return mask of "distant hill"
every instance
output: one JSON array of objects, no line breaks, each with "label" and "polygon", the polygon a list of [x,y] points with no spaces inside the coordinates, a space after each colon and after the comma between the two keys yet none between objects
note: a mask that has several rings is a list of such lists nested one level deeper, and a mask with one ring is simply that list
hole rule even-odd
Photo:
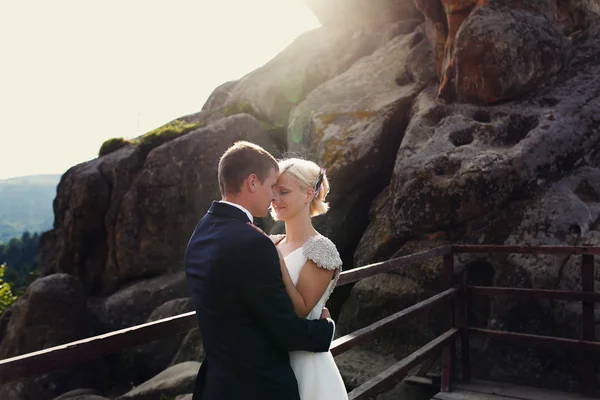
[{"label": "distant hill", "polygon": [[52,203],[56,193],[56,187],[62,175],[34,175],[0,180],[0,243],[7,242],[14,237],[20,237],[24,231],[41,232],[50,229],[53,223],[53,214]]}]

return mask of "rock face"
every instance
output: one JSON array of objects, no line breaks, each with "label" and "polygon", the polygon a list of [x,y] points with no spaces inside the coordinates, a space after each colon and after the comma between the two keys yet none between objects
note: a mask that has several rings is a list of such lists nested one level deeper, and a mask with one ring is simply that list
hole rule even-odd
[{"label": "rock face", "polygon": [[[392,218],[396,235],[414,235],[438,230],[463,223],[494,211],[512,198],[533,196],[550,181],[560,178],[582,162],[585,153],[598,145],[597,120],[600,116],[597,111],[599,87],[589,80],[597,70],[596,66],[567,80],[533,99],[486,109],[469,106],[438,106],[424,99],[425,108],[415,110],[419,118],[413,118],[398,153],[390,188],[393,199]],[[570,95],[574,92],[578,92],[577,98]],[[434,108],[426,108],[428,103]]]},{"label": "rock face", "polygon": [[[187,357],[181,357],[182,361],[174,362],[180,351],[180,348],[187,344],[184,340],[188,334],[184,333],[170,335],[163,339],[143,344],[120,352],[107,357],[107,362],[116,381],[126,384],[133,382],[143,382],[151,378],[172,365],[185,361],[201,361],[201,358],[191,356]],[[126,326],[132,326],[147,322],[151,322],[189,312],[194,310],[192,301],[188,298],[181,298],[168,301],[156,308],[147,319],[139,322],[135,321],[129,321]],[[195,344],[199,347],[202,342],[198,335]],[[131,310],[133,307],[121,306],[125,308]],[[139,298],[144,293],[138,293]],[[199,331],[195,330],[189,334]],[[156,301],[155,297],[152,301]],[[108,329],[111,331],[116,329]]]},{"label": "rock face", "polygon": [[70,391],[60,396],[53,399],[54,400],[108,400],[108,399],[99,395],[95,390],[91,389],[75,389],[77,390]]},{"label": "rock face", "polygon": [[[1,333],[0,354],[1,359],[12,357],[29,352],[83,338],[90,333],[90,325],[85,321],[86,311],[86,300],[81,284],[75,277],[65,274],[55,274],[48,277],[36,280],[27,290],[25,294],[1,317],[9,322],[6,325],[2,324],[3,328]],[[34,331],[38,333],[34,335],[20,335],[24,331]]]},{"label": "rock face", "polygon": [[102,299],[90,298],[90,305],[91,313],[94,317],[96,331],[104,333],[144,323],[158,307],[176,299],[189,296],[184,271],[173,274],[167,274],[151,279],[136,282],[121,289],[112,295]]},{"label": "rock face", "polygon": [[[580,168],[552,185],[543,195],[532,201],[524,208],[521,221],[506,240],[506,244],[543,245],[600,245],[600,168],[588,166]],[[517,301],[513,299],[498,299],[490,303],[488,327],[492,329],[529,333],[545,332],[550,335],[575,339],[581,338],[581,305],[574,302],[551,301],[547,302]],[[499,379],[515,381],[523,375],[531,379],[536,375],[543,374],[550,377],[554,388],[568,387],[568,380],[578,381],[579,377],[577,370],[580,361],[577,355],[567,351],[559,352],[551,357],[541,349],[520,347],[510,350],[510,356],[502,356],[508,349],[500,343],[491,343],[482,348],[482,354],[478,362],[481,368]],[[497,286],[515,286],[577,291],[581,290],[581,256],[553,256],[509,255],[502,263],[487,259],[479,260],[485,265],[493,265],[493,283]],[[599,269],[600,263],[596,260],[595,280],[600,279]],[[596,311],[596,328],[600,328],[600,314]],[[499,361],[494,364],[489,362],[490,356]],[[516,367],[509,370],[508,362]],[[579,390],[571,382],[572,390]]]},{"label": "rock face", "polygon": [[[192,229],[218,195],[216,172],[218,158],[236,139],[257,142],[278,157],[287,153],[312,159],[327,169],[331,183],[330,212],[314,221],[319,231],[332,239],[342,254],[345,270],[450,243],[600,245],[600,26],[598,2],[587,0],[386,0],[368,2],[315,0],[308,3],[325,25],[300,37],[264,67],[216,89],[201,112],[180,118],[187,132],[153,139],[152,145],[130,144],[95,160],[75,166],[62,177],[55,202],[55,227],[41,237],[41,278],[0,319],[0,359],[191,310],[182,265],[183,253]],[[204,355],[198,329],[80,367],[71,376],[57,372],[0,387],[0,399],[52,398],[79,387],[98,390],[80,395],[116,397],[95,379],[122,377],[120,384],[137,386],[122,398],[149,398],[190,394],[192,377]],[[334,294],[338,335],[347,334],[442,290],[441,260],[433,260],[361,281]],[[456,258],[456,272],[468,269],[473,284],[571,290],[580,288],[579,257],[462,255]],[[579,378],[572,354],[554,353],[552,359],[538,351],[473,340],[475,376],[538,385],[540,376],[550,377],[551,385],[568,390]],[[471,321],[479,327],[579,338],[581,305],[570,303],[477,299]],[[355,387],[381,368],[417,349],[444,330],[447,322],[441,314],[401,326],[339,359],[347,386]],[[262,221],[269,232],[273,221]]]},{"label": "rock face", "polygon": [[458,32],[453,47],[452,58],[445,71],[439,94],[447,101],[470,102],[480,104],[489,104],[508,99],[515,99],[539,86],[557,73],[562,67],[568,52],[568,41],[545,17],[519,10],[500,10],[489,7],[480,7],[473,10]]},{"label": "rock face", "polygon": [[193,390],[197,374],[201,364],[197,362],[192,361],[176,365],[167,369],[153,378],[133,389],[129,392],[118,398],[118,400],[153,400],[162,397],[172,397],[192,392]]},{"label": "rock face", "polygon": [[[30,285],[23,296],[0,317],[0,359],[3,359],[71,342],[90,336],[93,332],[87,317],[85,295],[80,281],[71,275],[63,274],[56,274],[37,280]],[[0,398],[5,399],[52,398],[56,393],[60,393],[83,386],[100,387],[107,371],[102,362],[86,363],[78,368],[56,371],[38,376],[24,379],[0,386]]]},{"label": "rock face", "polygon": [[402,140],[404,129],[408,121],[408,112],[412,101],[429,80],[434,77],[432,69],[428,75],[423,69],[418,75],[416,65],[431,64],[431,52],[422,31],[418,30],[413,33],[397,37],[371,55],[360,60],[347,71],[325,83],[310,93],[306,100],[292,112],[288,129],[288,149],[305,155],[327,169],[332,188],[328,198],[332,209],[320,226],[322,232],[334,241],[343,255],[355,246],[366,223],[366,210],[376,193],[384,187],[389,177],[397,148]]},{"label": "rock face", "polygon": [[[439,292],[443,284],[441,277],[442,262],[440,257],[418,264],[414,264],[395,272],[374,276],[360,281],[353,287],[351,296],[344,305],[336,326],[336,335],[342,336],[375,322],[383,318],[406,308]],[[360,348],[381,355],[393,355],[399,360],[416,350],[443,332],[443,315],[437,317],[433,314],[396,326],[376,339],[365,344]],[[415,253],[448,244],[448,242],[441,240],[416,240],[406,242],[392,257],[397,257]]]},{"label": "rock face", "polygon": [[187,361],[203,361],[205,357],[204,350],[202,346],[202,340],[199,328],[187,333],[181,342],[181,345],[177,351],[170,364],[173,365]]},{"label": "rock face", "polygon": [[272,124],[283,127],[287,126],[290,111],[304,100],[308,94],[319,85],[342,73],[359,59],[370,54],[398,34],[411,32],[418,20],[414,20],[401,25],[391,24],[383,27],[379,25],[322,27],[303,34],[293,43],[263,67],[248,74],[238,81],[224,84],[217,88],[209,98],[203,109],[211,111],[221,110],[225,115],[233,113],[246,112]]},{"label": "rock face", "polygon": [[549,0],[534,1],[494,0],[415,0],[418,8],[427,18],[428,36],[436,55],[436,69],[441,81],[439,96],[447,101],[472,102],[486,104],[515,99],[535,89],[560,70],[564,60],[568,55],[568,44],[564,35],[581,30],[600,15],[598,3],[591,1]]},{"label": "rock face", "polygon": [[[436,100],[437,86],[431,86],[419,94],[412,107],[410,121],[398,152],[390,184],[372,205],[370,222],[355,253],[356,264],[364,264],[406,253],[402,250],[417,238],[422,247],[432,240],[484,244],[530,244],[575,245],[585,243],[597,244],[598,196],[597,169],[600,165],[597,151],[600,138],[600,86],[595,78],[600,72],[599,59],[590,57],[598,51],[598,24],[585,31],[571,43],[573,56],[555,82],[526,99],[484,108],[476,105],[442,104]],[[532,256],[486,257],[461,256],[457,270],[468,267],[474,284],[549,289],[581,290],[578,257],[569,258]],[[342,335],[374,321],[400,306],[417,302],[428,288],[434,292],[441,290],[440,269],[426,267],[422,264],[416,267],[418,272],[402,271],[401,278],[371,278],[356,284],[339,318],[338,329]],[[573,355],[557,353],[550,358],[540,350],[523,349],[490,342],[474,342],[476,370],[481,377],[533,384],[539,376],[551,376],[553,387],[570,388],[579,379]],[[483,300],[476,305],[474,320],[481,326],[497,329],[559,336],[580,337],[580,306],[574,303],[517,301],[499,298],[493,301]],[[409,325],[388,339],[371,344],[373,352],[397,352],[405,343],[426,342],[435,328],[433,324],[413,330]],[[395,283],[398,287],[390,291],[383,287]],[[394,293],[389,300],[384,293]]]}]

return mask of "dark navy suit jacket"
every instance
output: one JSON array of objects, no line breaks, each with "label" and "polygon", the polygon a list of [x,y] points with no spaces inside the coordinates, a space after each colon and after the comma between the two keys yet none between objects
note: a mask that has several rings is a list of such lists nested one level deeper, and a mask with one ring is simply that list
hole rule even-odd
[{"label": "dark navy suit jacket", "polygon": [[254,399],[267,400],[274,399],[299,400],[297,383],[289,362],[288,352],[298,350],[317,352],[328,351],[333,334],[334,324],[328,320],[306,320],[296,315],[291,301],[285,290],[281,275],[278,254],[271,240],[248,225],[248,216],[240,209],[225,203],[213,202],[211,208],[198,224],[189,241],[185,257],[185,268],[189,286],[196,311],[206,357],[199,371],[193,396],[193,400],[249,400]]}]

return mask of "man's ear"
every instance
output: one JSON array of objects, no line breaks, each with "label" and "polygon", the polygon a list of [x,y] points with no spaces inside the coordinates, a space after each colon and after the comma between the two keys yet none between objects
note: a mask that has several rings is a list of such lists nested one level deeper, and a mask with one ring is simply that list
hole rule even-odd
[{"label": "man's ear", "polygon": [[246,184],[250,192],[254,192],[256,190],[257,176],[254,174],[252,174],[248,176],[246,180]]}]

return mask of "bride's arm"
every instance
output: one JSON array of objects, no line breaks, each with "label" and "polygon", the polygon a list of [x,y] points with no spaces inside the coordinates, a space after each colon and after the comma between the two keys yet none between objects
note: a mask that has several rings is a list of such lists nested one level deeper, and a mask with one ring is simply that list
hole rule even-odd
[{"label": "bride's arm", "polygon": [[[294,285],[288,270],[283,256],[277,246],[275,246],[279,257],[281,273],[286,291],[291,299],[296,313],[300,318],[306,318],[323,295],[333,277],[336,270],[320,268],[312,261],[308,260],[302,268],[298,281],[297,287]],[[248,223],[253,228],[264,235],[269,236],[258,227],[252,224]]]},{"label": "bride's arm", "polygon": [[281,271],[286,290],[292,301],[296,313],[299,317],[306,318],[323,295],[332,279],[335,271],[319,268],[313,261],[308,260],[302,268],[296,287],[293,283],[281,252],[277,249],[279,256]]}]

